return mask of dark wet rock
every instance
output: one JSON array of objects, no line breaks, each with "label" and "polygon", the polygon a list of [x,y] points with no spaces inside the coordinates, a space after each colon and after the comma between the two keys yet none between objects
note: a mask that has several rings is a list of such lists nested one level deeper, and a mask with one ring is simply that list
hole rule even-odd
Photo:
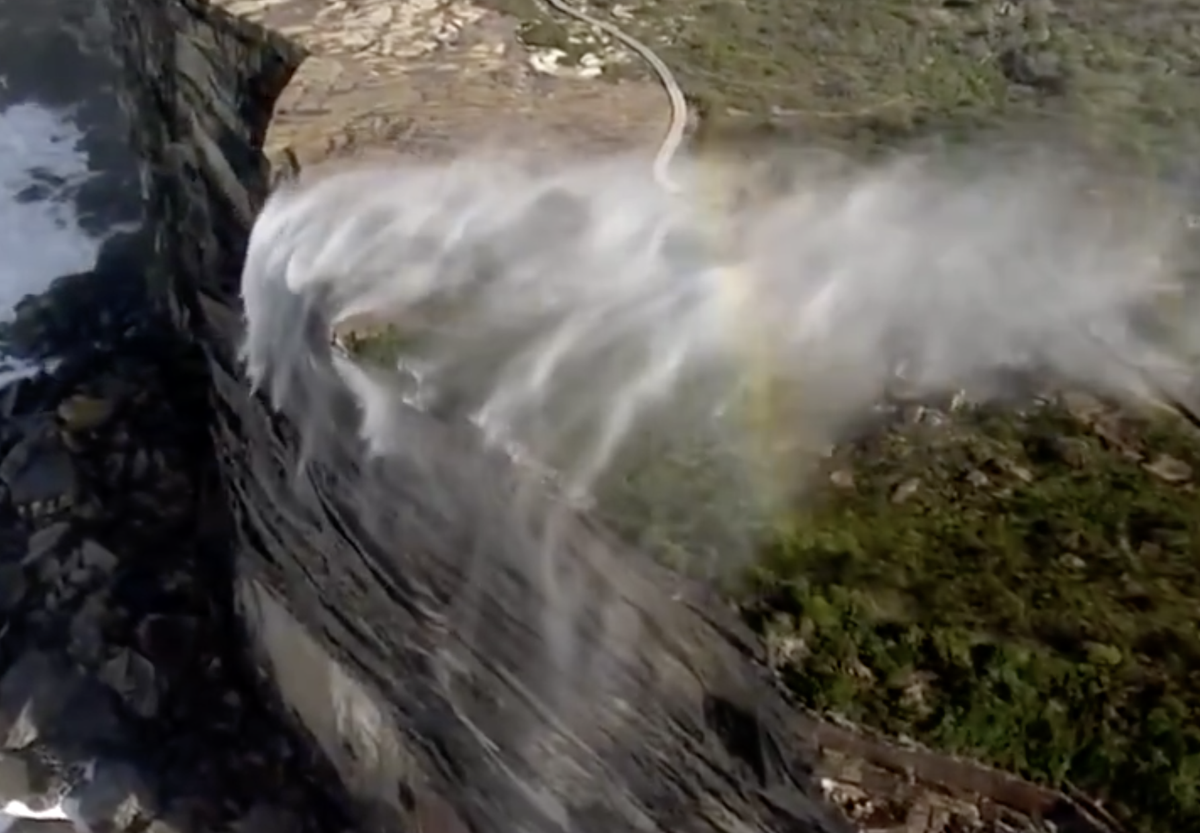
[{"label": "dark wet rock", "polygon": [[16,800],[35,811],[46,811],[58,804],[62,795],[70,789],[69,779],[72,774],[51,751],[34,744],[24,748],[0,753],[0,800]]},{"label": "dark wet rock", "polygon": [[74,198],[81,230],[97,237],[109,232],[115,224],[127,225],[140,220],[142,208],[140,190],[136,171],[122,164],[129,148],[93,142],[91,160],[92,164],[105,170],[105,175],[84,181],[75,189]]},{"label": "dark wet rock", "polygon": [[122,649],[103,666],[100,672],[100,679],[116,692],[136,715],[147,718],[152,717],[157,713],[159,702],[156,673],[152,664],[143,655],[128,649]]},{"label": "dark wet rock", "polygon": [[19,819],[12,827],[8,828],[7,833],[78,833],[74,824],[68,821]]},{"label": "dark wet rock", "polygon": [[24,572],[18,564],[1,564],[0,569],[0,614],[9,614],[19,606],[25,597],[28,587]]},{"label": "dark wet rock", "polygon": [[154,472],[157,465],[161,462],[161,458],[156,459],[152,454],[144,449],[135,449],[126,461],[128,477],[135,483],[143,482]]},{"label": "dark wet rock", "polygon": [[136,642],[140,651],[157,666],[169,668],[190,662],[195,652],[199,626],[194,617],[153,614],[142,619],[136,627]]},{"label": "dark wet rock", "polygon": [[0,481],[6,489],[10,500],[20,513],[28,517],[41,517],[70,504],[76,493],[77,484],[75,468],[70,454],[57,435],[52,432],[43,430],[32,433],[21,440],[0,462]]},{"label": "dark wet rock", "polygon": [[[104,281],[118,281],[131,275],[140,276],[153,250],[153,241],[148,233],[140,230],[119,232],[106,239],[99,251],[93,273]],[[136,296],[144,292],[145,282],[139,279],[135,286],[122,288]]]},{"label": "dark wet rock", "polygon": [[18,527],[14,524],[0,524],[0,565],[7,564],[22,564],[26,552],[28,537],[27,531]]},{"label": "dark wet rock", "polygon": [[[189,378],[196,366],[178,346],[152,330],[123,342],[116,351],[76,359],[42,403],[48,410],[26,426],[50,437],[73,438],[64,446],[76,470],[78,495],[65,514],[15,538],[13,563],[22,565],[29,586],[15,620],[13,642],[64,646],[64,661],[118,720],[124,739],[113,742],[138,753],[126,756],[136,769],[162,775],[154,790],[168,802],[154,825],[183,833],[228,829],[263,794],[270,796],[269,805],[304,807],[300,830],[309,828],[312,756],[268,714],[238,665],[231,609],[222,606],[224,538],[210,508],[208,525],[197,530],[198,466],[209,461],[203,388]],[[39,691],[34,715],[55,714],[59,707]],[[39,737],[19,720],[16,736]],[[67,732],[56,740],[74,747],[75,732]],[[99,402],[111,404],[89,412]]]},{"label": "dark wet rock", "polygon": [[30,649],[8,667],[0,681],[0,732],[5,733],[4,749],[22,749],[38,741],[52,744],[65,738],[74,746],[105,746],[116,748],[128,742],[127,728],[113,707],[111,694],[74,668],[64,658]]},{"label": "dark wet rock", "polygon": [[46,558],[56,558],[60,553],[60,546],[69,538],[70,526],[66,521],[60,521],[38,529],[29,537],[25,556],[22,562],[24,566],[34,565]]},{"label": "dark wet rock", "polygon": [[1021,47],[1016,47],[1002,52],[999,57],[1001,70],[1008,79],[1014,83],[1030,87],[1046,93],[1060,94],[1066,91],[1069,78],[1065,63],[1059,55],[1051,50]]},{"label": "dark wet rock", "polygon": [[294,813],[281,808],[260,803],[253,806],[248,813],[234,822],[232,829],[233,833],[290,833],[295,830],[301,829],[300,821]]},{"label": "dark wet rock", "polygon": [[136,265],[150,245],[145,234],[136,231],[116,235],[103,243],[94,268],[56,278],[45,293],[25,297],[16,306],[13,320],[0,325],[0,340],[11,354],[26,360],[41,360],[78,351],[81,345],[110,348],[122,342],[145,320],[148,298],[140,270]]},{"label": "dark wet rock", "polygon": [[95,595],[87,599],[72,619],[69,628],[68,653],[83,666],[97,667],[102,661],[107,644],[105,630],[110,615],[105,598]]},{"label": "dark wet rock", "polygon": [[4,32],[6,44],[22,44],[23,49],[7,48],[5,64],[6,84],[0,87],[0,105],[13,104],[36,91],[39,100],[48,106],[70,108],[93,96],[97,84],[112,83],[114,73],[111,64],[97,53],[93,43],[81,48],[88,39],[90,10],[83,4],[26,0],[9,0],[5,6]]},{"label": "dark wet rock", "polygon": [[64,430],[72,433],[94,430],[104,425],[113,415],[116,409],[116,403],[110,400],[84,395],[77,395],[69,398],[58,406],[57,415]]},{"label": "dark wet rock", "polygon": [[82,830],[128,830],[143,819],[148,821],[155,811],[155,801],[145,773],[128,760],[103,754],[98,750],[72,749],[70,756],[64,756],[61,749],[35,743],[21,749],[0,753],[0,799],[18,800],[35,811],[45,811],[58,807]]},{"label": "dark wet rock", "polygon": [[81,545],[79,553],[82,566],[90,572],[111,573],[116,569],[119,563],[119,559],[113,552],[91,539],[84,541]]},{"label": "dark wet rock", "polygon": [[77,805],[79,817],[92,829],[105,829],[104,825],[110,825],[117,830],[137,829],[140,824],[148,823],[159,811],[151,775],[145,768],[132,761],[116,757],[102,757],[96,760],[90,779],[76,790],[72,796]]},{"label": "dark wet rock", "polygon": [[[201,529],[197,507],[211,463],[204,357],[149,308],[144,268],[156,249],[152,235],[122,233],[104,243],[94,269],[60,278],[46,295],[25,299],[15,321],[0,327],[0,335],[20,356],[61,358],[55,371],[0,390],[0,612],[9,611],[0,628],[0,738],[10,749],[40,746],[67,762],[99,757],[90,793],[76,795],[95,833],[123,833],[129,827],[168,833],[213,833],[246,816],[255,801],[267,795],[267,805],[302,807],[289,831],[304,831],[335,812],[313,785],[334,782],[300,740],[266,708],[238,659],[237,632],[227,595],[229,546],[223,513],[208,509]],[[76,200],[86,230],[98,231],[140,209],[142,184],[126,173],[105,173],[79,188],[47,178],[30,197],[53,193]],[[60,1],[13,0],[48,37],[15,63],[9,83],[26,84],[50,53],[64,55],[84,24],[62,13]],[[45,79],[52,96],[72,97],[97,81],[79,75],[76,61],[68,74]],[[77,108],[81,126],[89,132],[112,114],[111,103]],[[87,140],[92,157],[117,157],[129,145],[92,136]],[[33,823],[34,833],[53,833],[55,823]],[[79,0],[72,8],[94,14],[96,5]]]},{"label": "dark wet rock", "polygon": [[190,827],[185,824],[181,824],[174,820],[168,819],[155,819],[145,829],[144,833],[190,833]]},{"label": "dark wet rock", "polygon": [[29,382],[23,378],[8,384],[0,393],[0,420],[8,420],[17,415],[21,406],[25,391],[29,386]]}]

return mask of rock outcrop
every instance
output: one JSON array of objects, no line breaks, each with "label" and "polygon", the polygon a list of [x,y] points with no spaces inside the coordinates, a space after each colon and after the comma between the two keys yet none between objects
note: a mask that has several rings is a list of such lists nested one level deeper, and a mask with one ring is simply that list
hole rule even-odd
[{"label": "rock outcrop", "polygon": [[[174,331],[147,316],[117,344],[77,346],[54,374],[27,379],[7,387],[0,405],[0,672],[0,803],[18,802],[31,812],[61,811],[99,831],[152,830],[158,833],[191,833],[225,829],[250,815],[299,808],[314,821],[308,829],[338,829],[322,811],[319,785],[337,780],[305,766],[306,747],[267,714],[236,658],[224,537],[207,495],[204,387],[193,350],[181,346]],[[15,829],[37,828],[45,822],[21,821]]]}]

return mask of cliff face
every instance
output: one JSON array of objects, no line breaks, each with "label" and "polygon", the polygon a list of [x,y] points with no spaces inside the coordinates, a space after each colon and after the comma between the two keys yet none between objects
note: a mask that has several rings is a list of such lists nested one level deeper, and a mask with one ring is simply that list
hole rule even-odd
[{"label": "cliff face", "polygon": [[183,329],[193,324],[187,306],[195,302],[193,287],[222,300],[236,297],[241,258],[250,221],[267,191],[269,166],[261,151],[274,104],[303,58],[302,50],[282,37],[204,2],[181,0],[153,3],[142,0],[111,0],[104,4],[111,42],[127,75],[119,96],[133,126],[133,141],[141,162],[141,187],[158,254],[150,280],[164,298],[178,303],[172,314]]},{"label": "cliff face", "polygon": [[[602,105],[628,92],[622,85],[571,88],[528,84],[524,60],[507,56],[503,30],[484,27],[483,41],[442,52],[439,39],[456,14],[487,21],[496,17],[465,4],[229,2],[226,10],[195,0],[105,0],[111,39],[126,70],[124,100],[142,162],[142,188],[157,244],[150,280],[181,330],[208,352],[212,432],[221,470],[221,484],[240,535],[234,566],[237,599],[250,650],[268,685],[338,770],[366,826],[383,830],[488,831],[740,830],[784,829],[822,833],[847,829],[822,800],[804,753],[774,754],[798,719],[763,679],[754,644],[725,608],[702,594],[682,596],[678,579],[614,542],[584,519],[566,517],[559,529],[568,579],[598,588],[578,614],[582,622],[620,622],[645,633],[633,644],[581,628],[578,646],[588,673],[550,673],[559,658],[543,618],[558,609],[532,565],[529,522],[500,499],[511,472],[461,433],[422,417],[413,419],[413,446],[437,461],[431,472],[405,458],[360,468],[354,460],[298,469],[296,432],[247,390],[232,355],[242,320],[237,297],[240,264],[251,219],[266,194],[270,172],[261,147],[290,150],[302,165],[360,143],[419,152],[433,139],[439,153],[486,131],[498,111],[519,130],[591,128],[605,145],[629,138],[625,128],[647,126],[632,104],[616,113]],[[481,587],[474,630],[455,622],[461,590]],[[402,507],[381,530],[362,522],[363,503]],[[303,46],[316,56],[297,73]],[[266,136],[273,106],[280,117]]]},{"label": "cliff face", "polygon": [[[277,33],[207,3],[190,0],[110,0],[104,22],[126,76],[121,95],[123,109],[130,115],[133,142],[141,161],[141,185],[156,251],[147,276],[156,297],[167,306],[178,329],[205,347],[218,390],[212,398],[216,414],[213,431],[218,447],[225,451],[225,477],[236,477],[236,445],[220,445],[235,424],[251,435],[270,429],[239,381],[234,358],[240,324],[239,274],[250,225],[268,191],[271,167],[262,149],[275,103],[305,55],[302,48]],[[380,753],[387,743],[379,711],[288,611],[281,599],[250,573],[263,565],[245,556],[236,558],[238,608],[269,692],[273,688],[339,769],[345,783],[364,800],[390,757]],[[303,604],[317,588],[298,588],[288,604]],[[368,736],[358,727],[365,718],[372,732]],[[266,439],[257,447],[270,449]]]}]

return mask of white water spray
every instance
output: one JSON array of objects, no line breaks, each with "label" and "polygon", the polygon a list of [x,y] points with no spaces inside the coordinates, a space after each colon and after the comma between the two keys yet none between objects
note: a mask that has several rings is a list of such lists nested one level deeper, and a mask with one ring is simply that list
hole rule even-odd
[{"label": "white water spray", "polygon": [[[1035,370],[1115,395],[1143,397],[1147,370],[1160,379],[1190,376],[1186,345],[1200,343],[1195,331],[1144,326],[1166,306],[1190,303],[1178,288],[1184,214],[1150,184],[1110,179],[1057,157],[969,154],[955,160],[922,156],[869,167],[821,164],[798,157],[769,197],[721,201],[742,171],[684,160],[676,170],[681,193],[666,193],[654,183],[643,160],[626,157],[548,166],[480,156],[445,164],[363,168],[291,185],[271,196],[253,229],[243,279],[247,332],[244,354],[249,377],[304,430],[312,454],[331,441],[370,456],[403,454],[436,471],[436,450],[414,446],[414,407],[479,430],[479,435],[553,470],[574,498],[588,498],[607,477],[619,480],[700,438],[710,457],[720,458],[714,475],[680,464],[658,495],[683,493],[714,554],[721,556],[745,542],[770,498],[760,470],[789,445],[819,446],[873,406],[898,374],[916,391],[995,393],[995,380],[1008,371]],[[396,325],[410,344],[402,366],[390,371],[360,366],[329,346],[332,328],[362,318]],[[784,416],[763,421],[746,417],[764,378],[790,392]],[[569,618],[573,593],[557,585],[554,558],[539,565],[554,619]],[[358,405],[352,424],[330,404],[348,387]],[[467,488],[500,491],[496,483],[477,482]],[[708,491],[701,504],[689,496],[698,488]]]},{"label": "white water spray", "polygon": [[[365,469],[363,495],[347,497],[365,534],[386,551],[460,553],[471,565],[455,602],[453,631],[462,645],[503,620],[535,616],[545,648],[520,675],[561,713],[616,685],[611,668],[578,647],[602,638],[614,657],[637,651],[627,605],[614,604],[579,541],[561,537],[565,515],[525,501],[529,478],[504,479],[483,447],[488,442],[551,471],[574,499],[596,498],[602,513],[630,479],[646,492],[633,513],[718,568],[736,567],[775,508],[778,475],[793,476],[791,448],[818,449],[871,409],[900,371],[916,392],[970,391],[986,397],[1008,371],[1033,370],[1123,397],[1146,396],[1145,372],[1162,381],[1193,377],[1198,328],[1146,326],[1170,305],[1174,322],[1200,321],[1178,278],[1188,233],[1180,209],[1148,183],[1113,180],[1058,158],[978,155],[911,158],[869,168],[805,160],[775,170],[789,180],[749,200],[726,199],[750,172],[684,160],[677,168],[678,193],[663,192],[641,159],[617,158],[547,166],[479,155],[448,164],[362,168],[289,185],[270,197],[251,232],[242,285],[247,327],[243,353],[249,377],[301,431],[304,454],[343,468],[348,457]],[[396,325],[408,344],[401,367],[383,368],[357,363],[331,346],[333,329],[355,320]],[[507,611],[515,578],[537,610]],[[786,407],[758,406],[763,388],[786,390]],[[513,731],[535,751],[542,731],[530,725]],[[459,538],[422,543],[421,536],[466,527]],[[403,537],[390,517],[405,515]],[[395,467],[371,468],[383,456]]]},{"label": "white water spray", "polygon": [[[43,293],[56,277],[89,268],[94,262],[102,241],[90,237],[79,227],[72,192],[90,176],[87,154],[80,148],[84,136],[72,122],[69,113],[50,110],[31,103],[20,103],[0,110],[0,249],[6,256],[0,267],[0,321],[11,321],[17,304],[25,297]],[[0,348],[0,385],[38,372],[42,366],[6,355]]]},{"label": "white water spray", "polygon": [[[294,345],[296,319],[276,321],[281,296],[295,295],[329,327],[363,316],[397,325],[412,342],[408,378],[427,407],[473,418],[491,438],[512,441],[566,474],[572,486],[584,490],[656,405],[669,403],[675,417],[710,417],[735,403],[748,377],[766,368],[747,366],[748,355],[820,394],[819,411],[844,416],[875,398],[899,363],[910,385],[930,391],[967,387],[999,370],[1040,367],[1068,379],[1118,392],[1136,384],[1127,367],[1175,362],[1171,347],[1134,328],[1137,313],[1153,307],[1176,287],[1177,245],[1184,227],[1174,206],[1119,193],[1089,171],[1031,159],[968,167],[925,158],[833,175],[819,168],[795,170],[789,192],[746,208],[716,208],[703,199],[713,192],[714,176],[695,163],[682,164],[683,198],[659,191],[637,159],[610,159],[543,170],[491,158],[469,158],[447,165],[354,170],[280,191],[269,200],[254,230],[244,278],[248,334],[244,355],[255,383],[276,387],[312,359]],[[385,415],[367,406],[362,429],[376,451],[390,445]],[[680,400],[684,383],[702,379],[707,395]]]}]

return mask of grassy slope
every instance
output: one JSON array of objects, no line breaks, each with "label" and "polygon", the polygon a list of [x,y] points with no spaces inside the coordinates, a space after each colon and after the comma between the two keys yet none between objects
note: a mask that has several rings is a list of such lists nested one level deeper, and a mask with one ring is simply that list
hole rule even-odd
[{"label": "grassy slope", "polygon": [[1056,404],[1022,411],[960,412],[941,425],[899,424],[839,450],[831,464],[833,483],[769,543],[745,596],[748,617],[766,636],[791,687],[810,705],[951,751],[976,756],[1049,784],[1068,781],[1115,800],[1141,830],[1194,829],[1200,818],[1200,500],[1190,475],[1200,471],[1200,436],[1169,419],[1106,415],[1097,423]]},{"label": "grassy slope", "polygon": [[[1067,780],[1111,799],[1140,829],[1166,832],[1200,828],[1200,501],[1182,462],[1200,474],[1200,440],[1171,420],[1089,415],[1052,405],[1023,411],[957,411],[938,427],[903,421],[838,450],[830,465],[839,472],[832,484],[769,535],[743,600],[748,618],[767,636],[787,680],[806,703],[943,748],[968,753],[1052,784]],[[659,44],[704,118],[697,141],[721,144],[755,133],[784,131],[869,151],[932,132],[955,134],[1013,124],[1050,124],[1082,140],[1162,169],[1200,146],[1200,14],[1182,0],[1058,0],[1054,11],[1041,2],[885,0],[632,0],[630,29]],[[522,31],[533,44],[566,46],[571,30],[531,0],[491,0],[527,21]],[[687,537],[674,510],[665,534],[656,499],[623,502],[620,527],[645,539]],[[651,479],[659,496],[676,481],[695,487],[691,461],[682,477],[659,469]],[[701,499],[691,515],[707,514]]]}]

